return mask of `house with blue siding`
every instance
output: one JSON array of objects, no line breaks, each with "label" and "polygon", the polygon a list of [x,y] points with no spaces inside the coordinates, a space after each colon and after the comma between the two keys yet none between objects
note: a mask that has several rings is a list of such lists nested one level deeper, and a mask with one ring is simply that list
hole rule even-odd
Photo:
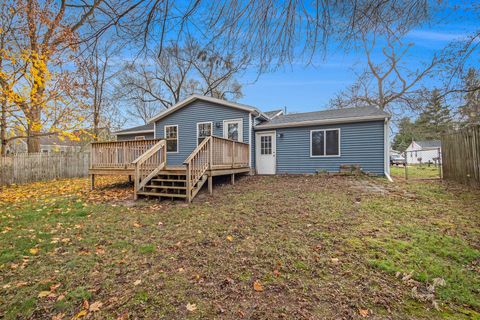
[{"label": "house with blue siding", "polygon": [[[151,157],[157,154],[158,168],[143,177],[147,182],[139,184],[139,194],[154,195],[154,190],[161,189],[164,196],[169,186],[187,189],[186,197],[190,200],[208,178],[211,188],[211,176],[229,174],[246,173],[266,175],[277,174],[313,174],[321,172],[339,172],[342,167],[349,166],[359,167],[362,171],[389,178],[388,150],[389,146],[388,132],[390,115],[374,106],[300,113],[285,114],[282,110],[263,112],[256,107],[199,95],[193,95],[154,116],[147,125],[127,129],[116,132],[117,143],[123,143],[119,147],[145,151],[129,166],[127,159],[130,151],[123,149],[121,157],[114,155],[115,160],[127,161],[124,167],[134,171],[135,175],[139,175],[142,169],[131,167],[151,160],[143,160],[144,155]],[[186,181],[186,185],[166,184],[167,181],[175,180],[175,176],[181,181]],[[159,171],[165,174],[169,168],[175,174],[158,178]],[[99,151],[97,159],[104,159],[106,154]],[[109,151],[117,149],[110,144]],[[149,182],[158,180],[158,186]],[[164,154],[160,157],[157,153],[162,150]]]},{"label": "house with blue siding", "polygon": [[151,119],[149,124],[116,132],[117,140],[162,139],[175,135],[175,140],[171,141],[168,153],[168,164],[180,166],[204,137],[210,135],[230,138],[250,144],[252,173],[263,174],[311,174],[321,172],[338,172],[341,165],[359,165],[363,171],[381,175],[388,174],[388,128],[389,114],[373,106],[301,113],[284,114],[282,110],[263,112],[256,108],[209,97],[194,95],[169,109],[164,111]]}]

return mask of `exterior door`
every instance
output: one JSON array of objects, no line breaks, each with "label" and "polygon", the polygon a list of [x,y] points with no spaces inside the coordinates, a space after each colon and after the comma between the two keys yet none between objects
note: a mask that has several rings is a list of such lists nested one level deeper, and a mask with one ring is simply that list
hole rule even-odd
[{"label": "exterior door", "polygon": [[267,175],[276,173],[276,132],[256,132],[256,166],[258,174],[263,174]]},{"label": "exterior door", "polygon": [[241,119],[237,119],[233,120],[224,120],[223,126],[223,130],[224,138],[233,140],[241,142],[243,142],[243,120]]}]

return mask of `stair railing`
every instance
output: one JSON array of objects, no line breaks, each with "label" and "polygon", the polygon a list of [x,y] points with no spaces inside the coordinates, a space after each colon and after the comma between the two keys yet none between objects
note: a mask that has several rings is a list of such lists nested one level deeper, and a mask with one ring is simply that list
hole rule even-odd
[{"label": "stair railing", "polygon": [[134,160],[132,163],[135,169],[134,192],[134,198],[137,199],[137,193],[142,190],[149,181],[153,178],[165,167],[166,163],[166,140],[161,140],[153,146],[144,153]]},{"label": "stair railing", "polygon": [[193,191],[196,185],[202,178],[211,165],[212,141],[212,137],[210,136],[203,140],[184,162],[186,166],[187,201],[190,202],[194,196]]}]

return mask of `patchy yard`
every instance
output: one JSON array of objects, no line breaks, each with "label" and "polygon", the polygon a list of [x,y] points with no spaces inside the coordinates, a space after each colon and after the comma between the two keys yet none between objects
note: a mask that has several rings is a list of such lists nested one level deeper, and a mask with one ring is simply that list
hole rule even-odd
[{"label": "patchy yard", "polygon": [[102,187],[90,194],[86,178],[5,188],[0,193],[0,317],[7,319],[62,319],[81,318],[112,319],[156,318],[299,319],[361,318],[378,319],[464,319],[480,318],[480,192],[444,185],[437,181],[388,183],[381,179],[320,176],[282,177],[244,177],[234,186],[216,187],[214,197],[200,195],[193,204],[131,201],[130,188],[123,184]]}]

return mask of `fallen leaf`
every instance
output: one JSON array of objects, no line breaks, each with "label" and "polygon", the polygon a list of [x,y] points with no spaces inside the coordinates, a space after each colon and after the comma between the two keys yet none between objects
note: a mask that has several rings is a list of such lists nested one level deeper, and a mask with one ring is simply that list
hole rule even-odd
[{"label": "fallen leaf", "polygon": [[30,249],[29,250],[30,254],[35,255],[38,253],[39,249],[37,248],[32,248]]},{"label": "fallen leaf", "polygon": [[280,273],[279,270],[275,269],[273,272],[274,275],[278,277],[279,275],[280,277]]},{"label": "fallen leaf", "polygon": [[84,300],[83,303],[83,309],[88,310],[89,308],[89,304],[88,300]]},{"label": "fallen leaf", "polygon": [[137,228],[140,228],[142,226],[140,224],[136,223],[134,223],[133,226]]},{"label": "fallen leaf", "polygon": [[225,238],[229,241],[233,241],[233,236],[229,235]]},{"label": "fallen leaf", "polygon": [[52,316],[51,320],[62,320],[65,315],[65,313],[59,313],[59,314]]},{"label": "fallen leaf", "polygon": [[264,289],[263,290],[263,286],[258,280],[254,282],[253,286],[254,290],[258,292],[262,292]]},{"label": "fallen leaf", "polygon": [[338,264],[339,263],[339,259],[337,258],[331,258],[331,262],[335,264]]},{"label": "fallen leaf", "polygon": [[187,303],[186,308],[188,311],[192,312],[196,310],[197,310],[197,308],[196,304]]},{"label": "fallen leaf", "polygon": [[49,296],[51,293],[50,291],[41,291],[38,295],[39,298],[41,298]]},{"label": "fallen leaf", "polygon": [[92,312],[96,312],[100,310],[100,309],[103,305],[103,303],[99,301],[97,301],[93,303],[90,306],[89,311]]},{"label": "fallen leaf", "polygon": [[369,310],[367,309],[359,309],[359,312],[360,316],[364,317],[368,317],[369,314]]},{"label": "fallen leaf", "polygon": [[133,284],[136,286],[141,284],[142,281],[140,280],[136,280]]},{"label": "fallen leaf", "polygon": [[88,311],[86,310],[81,310],[80,312],[75,315],[75,318],[79,319],[80,318],[85,317],[88,313]]}]

